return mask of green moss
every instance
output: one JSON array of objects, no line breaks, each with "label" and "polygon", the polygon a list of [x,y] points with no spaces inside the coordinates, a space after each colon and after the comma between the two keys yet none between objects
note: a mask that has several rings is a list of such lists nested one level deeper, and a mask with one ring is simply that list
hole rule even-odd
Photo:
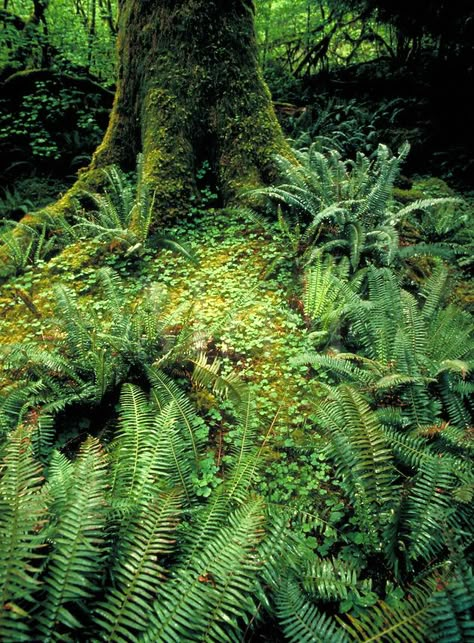
[{"label": "green moss", "polygon": [[88,240],[74,243],[66,248],[56,257],[51,260],[47,266],[47,270],[51,273],[60,273],[69,272],[73,274],[80,273],[81,269],[88,266],[97,266],[101,259],[107,252],[106,247],[101,242]]},{"label": "green moss", "polygon": [[425,177],[414,182],[413,189],[421,191],[425,198],[432,197],[442,197],[455,196],[455,192],[451,189],[445,181],[436,177]]},{"label": "green moss", "polygon": [[142,180],[155,195],[156,217],[159,221],[175,218],[190,209],[190,196],[195,192],[194,171],[194,151],[186,131],[188,121],[187,110],[170,91],[163,88],[152,88],[147,93],[143,109],[143,129],[142,133],[144,160]]},{"label": "green moss", "polygon": [[415,189],[404,189],[395,187],[392,191],[393,197],[399,202],[403,204],[408,204],[413,202],[417,200],[424,199],[425,195],[421,190]]}]

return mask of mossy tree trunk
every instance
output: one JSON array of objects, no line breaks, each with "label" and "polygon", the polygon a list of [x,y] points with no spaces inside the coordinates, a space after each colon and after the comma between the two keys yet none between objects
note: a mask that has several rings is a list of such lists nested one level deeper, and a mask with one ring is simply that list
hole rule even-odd
[{"label": "mossy tree trunk", "polygon": [[95,153],[92,164],[93,169],[113,163],[126,167],[133,164],[138,153],[143,152],[143,179],[156,194],[157,220],[178,215],[189,207],[190,197],[196,190],[196,172],[206,159],[210,164],[222,202],[230,201],[240,188],[259,185],[272,179],[273,158],[276,153],[289,153],[274,113],[269,92],[263,80],[258,63],[254,26],[254,8],[251,0],[122,0],[118,44],[119,65],[117,89],[109,126],[102,144]]},{"label": "mossy tree trunk", "polygon": [[[172,219],[189,210],[192,196],[196,193],[196,175],[205,160],[209,162],[221,204],[229,204],[241,188],[251,188],[271,181],[274,175],[274,154],[292,155],[273,111],[271,97],[259,67],[254,26],[254,0],[120,0],[120,19],[118,39],[118,75],[116,92],[108,129],[88,168],[81,173],[78,181],[61,200],[46,210],[48,220],[56,213],[66,214],[72,210],[73,198],[85,190],[98,190],[103,179],[102,168],[115,163],[126,169],[134,167],[138,153],[143,153],[143,170],[141,178],[156,195],[153,226]],[[45,219],[39,213],[26,216],[24,222],[33,225]]]}]

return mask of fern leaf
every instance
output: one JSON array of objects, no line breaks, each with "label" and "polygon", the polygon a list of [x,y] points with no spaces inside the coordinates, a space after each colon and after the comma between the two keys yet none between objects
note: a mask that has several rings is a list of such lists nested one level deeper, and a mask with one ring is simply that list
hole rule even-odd
[{"label": "fern leaf", "polygon": [[310,603],[304,596],[295,580],[290,577],[282,582],[276,598],[277,615],[286,639],[292,643],[348,643],[349,638],[341,627],[330,617],[319,611],[315,605]]},{"label": "fern leaf", "polygon": [[159,561],[173,550],[175,541],[175,532],[180,510],[180,494],[174,491],[164,493],[148,504],[143,503],[141,510],[132,522],[128,523],[127,530],[122,536],[114,553],[114,564],[111,571],[112,583],[102,602],[96,608],[96,620],[101,629],[101,636],[117,642],[136,641],[138,635],[146,630],[150,606],[156,595],[157,584],[165,580],[166,570]]},{"label": "fern leaf", "polygon": [[403,600],[394,607],[390,606],[385,601],[380,601],[357,619],[349,615],[350,625],[348,625],[338,618],[339,622],[349,633],[353,637],[352,640],[367,643],[374,641],[383,641],[389,643],[398,643],[405,641],[424,643],[427,639],[429,623],[429,589],[424,586],[410,589],[410,598]]},{"label": "fern leaf", "polygon": [[353,591],[357,592],[358,579],[356,570],[343,561],[333,558],[316,560],[304,565],[300,576],[302,585],[305,591],[323,601],[327,601],[347,598],[349,591]]},{"label": "fern leaf", "polygon": [[448,524],[449,517],[453,510],[451,496],[451,492],[455,485],[454,479],[449,469],[449,465],[444,462],[442,457],[430,460],[424,459],[414,479],[414,483],[405,505],[400,538],[406,542],[407,555],[411,559],[421,558],[428,560],[444,546],[444,539],[442,534],[443,526]]},{"label": "fern leaf", "polygon": [[148,377],[153,387],[152,392],[152,399],[159,409],[170,402],[174,403],[179,414],[179,421],[182,425],[184,430],[184,437],[190,446],[191,452],[193,453],[196,464],[199,462],[201,448],[204,444],[204,440],[207,435],[203,435],[202,428],[202,423],[188,399],[175,383],[162,371],[156,368],[151,367],[147,369]]},{"label": "fern leaf", "polygon": [[83,444],[75,466],[73,486],[70,488],[66,505],[59,516],[52,538],[53,546],[49,559],[44,581],[46,596],[41,606],[41,612],[38,618],[41,641],[61,640],[62,636],[59,624],[66,629],[75,629],[81,626],[71,607],[77,601],[86,599],[98,590],[103,552],[103,540],[107,509],[105,501],[105,493],[107,484],[105,467],[106,461],[102,448],[95,439],[90,438]]},{"label": "fern leaf", "polygon": [[154,417],[144,393],[139,387],[129,384],[125,384],[122,389],[120,401],[120,407],[121,411],[119,425],[113,447],[113,488],[115,497],[134,499],[140,497],[144,482],[143,477],[146,473],[143,465],[148,455],[151,434],[153,430]]},{"label": "fern leaf", "polygon": [[446,581],[441,577],[438,582],[441,588],[433,594],[430,605],[430,640],[441,643],[460,643],[474,640],[474,620],[473,616],[474,602],[474,580],[472,570],[465,562],[456,567],[453,574]]},{"label": "fern leaf", "polygon": [[241,629],[257,611],[253,596],[261,563],[255,555],[255,548],[263,537],[264,516],[262,501],[253,498],[230,516],[229,521],[206,545],[203,550],[197,552],[184,571],[177,570],[175,577],[158,589],[158,599],[154,604],[149,626],[144,636],[144,642],[160,640],[165,643],[178,640],[198,641],[203,640],[216,643],[239,640]]},{"label": "fern leaf", "polygon": [[38,576],[40,570],[38,565],[43,557],[40,552],[45,538],[44,524],[46,523],[47,496],[42,492],[41,484],[43,480],[41,466],[34,460],[30,431],[21,425],[9,437],[3,447],[4,454],[0,469],[0,630],[3,640],[28,640],[27,610],[31,604],[34,592],[39,588]]},{"label": "fern leaf", "polygon": [[229,396],[238,402],[241,398],[244,390],[243,384],[234,373],[224,376],[221,371],[221,363],[217,358],[211,363],[209,363],[205,354],[201,353],[196,359],[189,359],[194,366],[192,380],[197,386],[202,388],[209,387],[216,394],[225,398]]},{"label": "fern leaf", "polygon": [[318,423],[322,425],[331,441],[331,451],[341,473],[345,475],[350,486],[352,498],[361,523],[369,530],[374,548],[380,548],[377,532],[391,521],[391,511],[395,503],[396,485],[394,484],[395,474],[391,452],[376,417],[360,394],[347,386],[341,386],[332,390],[330,399],[317,405],[315,413]]}]

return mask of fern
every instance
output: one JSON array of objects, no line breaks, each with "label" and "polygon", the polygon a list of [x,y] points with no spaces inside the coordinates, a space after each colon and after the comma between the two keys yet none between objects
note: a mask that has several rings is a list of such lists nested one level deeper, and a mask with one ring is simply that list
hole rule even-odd
[{"label": "fern", "polygon": [[472,640],[474,636],[474,620],[472,615],[474,606],[474,580],[472,570],[463,560],[445,580],[442,576],[438,581],[440,589],[432,595],[430,606],[430,637],[433,641],[441,643],[459,643]]},{"label": "fern", "polygon": [[40,552],[44,545],[45,533],[43,528],[46,518],[48,499],[41,486],[43,479],[41,466],[34,460],[31,439],[31,431],[20,425],[11,435],[3,448],[3,458],[0,469],[0,538],[2,544],[0,548],[0,631],[4,640],[26,640],[30,636],[27,619],[29,610],[33,603],[33,596],[39,585],[38,578],[44,555]]},{"label": "fern", "polygon": [[281,586],[276,595],[276,608],[278,619],[281,624],[285,638],[292,643],[345,643],[350,640],[343,629],[339,627],[335,620],[318,610],[316,606],[308,601],[295,580],[290,577],[282,581]]},{"label": "fern", "polygon": [[379,533],[391,520],[391,511],[396,501],[395,471],[393,465],[391,452],[375,415],[370,409],[363,398],[350,387],[341,386],[331,390],[329,399],[316,405],[315,414],[316,421],[321,424],[330,438],[330,448],[340,472],[346,477],[359,521],[369,532],[372,545],[375,549],[380,548]]},{"label": "fern", "polygon": [[430,585],[423,585],[410,588],[410,598],[400,601],[396,606],[392,606],[384,601],[380,601],[357,619],[349,615],[350,625],[338,618],[341,624],[351,636],[351,640],[367,643],[374,641],[387,641],[387,643],[399,643],[405,641],[424,643],[427,639],[428,628],[430,620],[429,607]]},{"label": "fern", "polygon": [[45,598],[41,605],[41,614],[38,619],[42,641],[60,640],[61,636],[60,623],[63,627],[75,629],[81,625],[72,606],[78,601],[88,598],[99,589],[99,583],[103,546],[103,535],[107,513],[105,501],[106,479],[106,460],[102,449],[96,440],[90,438],[83,444],[74,468],[74,484],[70,487],[66,502],[58,518],[53,537],[54,550],[49,558],[44,580]]},{"label": "fern", "polygon": [[135,192],[131,183],[119,167],[112,166],[103,171],[107,186],[103,193],[81,192],[81,202],[93,203],[93,209],[88,211],[77,205],[75,218],[76,222],[74,227],[81,236],[92,236],[96,239],[112,242],[117,245],[122,245],[127,255],[142,250],[147,242],[157,247],[162,247],[170,249],[181,254],[194,263],[197,263],[196,255],[186,244],[173,237],[157,232],[149,236],[155,205],[155,193],[151,191],[143,175],[143,160],[140,154],[137,160],[137,188]]},{"label": "fern", "polygon": [[359,582],[356,570],[346,563],[340,560],[333,558],[326,559],[318,559],[306,565],[304,565],[300,576],[302,586],[306,592],[324,601],[328,601],[347,598],[350,590],[357,594]]},{"label": "fern", "polygon": [[113,641],[136,641],[138,634],[146,630],[150,606],[156,594],[157,583],[165,581],[166,570],[159,561],[167,556],[174,549],[176,525],[180,512],[180,494],[176,491],[162,493],[150,502],[141,501],[141,509],[134,519],[127,524],[127,529],[123,534],[114,555],[115,561],[111,571],[112,583],[102,601],[95,610],[95,619],[101,630],[101,636]]},{"label": "fern", "polygon": [[370,161],[364,154],[358,151],[355,161],[343,161],[338,150],[331,150],[324,154],[319,151],[316,141],[305,151],[295,151],[298,165],[277,155],[276,160],[280,175],[280,181],[278,185],[251,191],[244,196],[258,206],[262,201],[276,204],[279,220],[289,216],[306,224],[301,235],[297,228],[293,232],[287,224],[288,237],[293,237],[292,252],[304,252],[306,261],[312,262],[316,245],[320,252],[338,254],[345,253],[350,259],[352,271],[356,272],[363,264],[391,265],[411,254],[432,252],[450,258],[453,250],[445,244],[421,244],[401,249],[397,227],[411,212],[438,206],[447,203],[460,203],[456,198],[423,199],[403,208],[394,209],[395,204],[392,198],[392,188],[409,151],[409,146],[406,142],[400,149],[398,155],[391,155],[386,145],[379,145],[374,160]]},{"label": "fern", "polygon": [[181,638],[186,640],[235,641],[243,624],[248,624],[250,617],[257,611],[253,598],[260,561],[254,555],[255,546],[262,540],[264,521],[262,501],[254,499],[230,515],[228,521],[202,550],[196,553],[183,572],[178,567],[174,578],[158,589],[158,600],[154,603],[149,626],[143,641],[174,641]]},{"label": "fern", "polygon": [[439,532],[447,528],[449,523],[450,515],[453,511],[451,493],[454,486],[454,478],[443,458],[424,460],[414,478],[404,509],[400,538],[406,542],[407,553],[408,559],[416,559],[420,557],[428,560],[438,553],[444,542]]},{"label": "fern", "polygon": [[333,262],[325,261],[320,257],[316,257],[312,267],[305,275],[306,279],[303,300],[305,314],[311,319],[322,339],[330,340],[342,322],[344,315],[350,306],[358,305],[358,299],[354,292],[337,276]]},{"label": "fern", "polygon": [[197,386],[210,388],[214,393],[224,398],[229,397],[236,402],[240,400],[244,390],[242,383],[238,378],[234,372],[225,377],[221,371],[221,362],[216,358],[210,365],[205,354],[202,353],[195,359],[190,360],[194,367],[192,378],[193,383]]},{"label": "fern", "polygon": [[143,496],[144,489],[148,475],[148,463],[152,458],[151,444],[154,425],[154,416],[143,391],[138,387],[127,383],[122,389],[120,401],[121,415],[118,428],[113,446],[113,493],[116,498],[128,498],[132,503],[141,500],[145,500],[147,496]]},{"label": "fern", "polygon": [[148,377],[153,387],[152,392],[153,401],[159,409],[172,402],[175,406],[183,432],[183,436],[193,455],[196,463],[199,461],[200,451],[204,444],[204,438],[208,436],[202,432],[202,424],[189,400],[175,382],[159,369],[151,367],[147,371]]}]

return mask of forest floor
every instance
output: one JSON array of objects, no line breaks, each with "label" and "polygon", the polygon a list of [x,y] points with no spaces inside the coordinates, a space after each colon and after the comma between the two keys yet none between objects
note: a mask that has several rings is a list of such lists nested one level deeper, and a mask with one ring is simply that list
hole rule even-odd
[{"label": "forest floor", "polygon": [[300,426],[305,415],[306,367],[292,366],[290,359],[311,347],[310,332],[298,307],[302,287],[292,273],[284,238],[276,225],[271,224],[264,230],[256,223],[234,213],[218,214],[211,210],[194,219],[180,223],[169,231],[175,238],[188,244],[199,258],[195,265],[185,257],[167,250],[148,248],[140,258],[126,258],[114,251],[106,253],[94,242],[85,241],[74,244],[47,263],[41,263],[8,282],[0,296],[0,344],[5,346],[14,342],[28,341],[41,343],[48,342],[54,310],[52,292],[54,285],[63,283],[74,288],[85,306],[97,307],[97,314],[101,316],[100,306],[93,300],[97,269],[102,265],[111,266],[121,278],[128,298],[137,302],[145,296],[150,287],[158,287],[168,292],[164,312],[171,313],[179,309],[196,331],[204,337],[212,355],[220,360],[224,372],[236,371],[255,393],[258,416],[269,426],[275,418],[274,429],[280,438],[289,437],[293,429]]}]

